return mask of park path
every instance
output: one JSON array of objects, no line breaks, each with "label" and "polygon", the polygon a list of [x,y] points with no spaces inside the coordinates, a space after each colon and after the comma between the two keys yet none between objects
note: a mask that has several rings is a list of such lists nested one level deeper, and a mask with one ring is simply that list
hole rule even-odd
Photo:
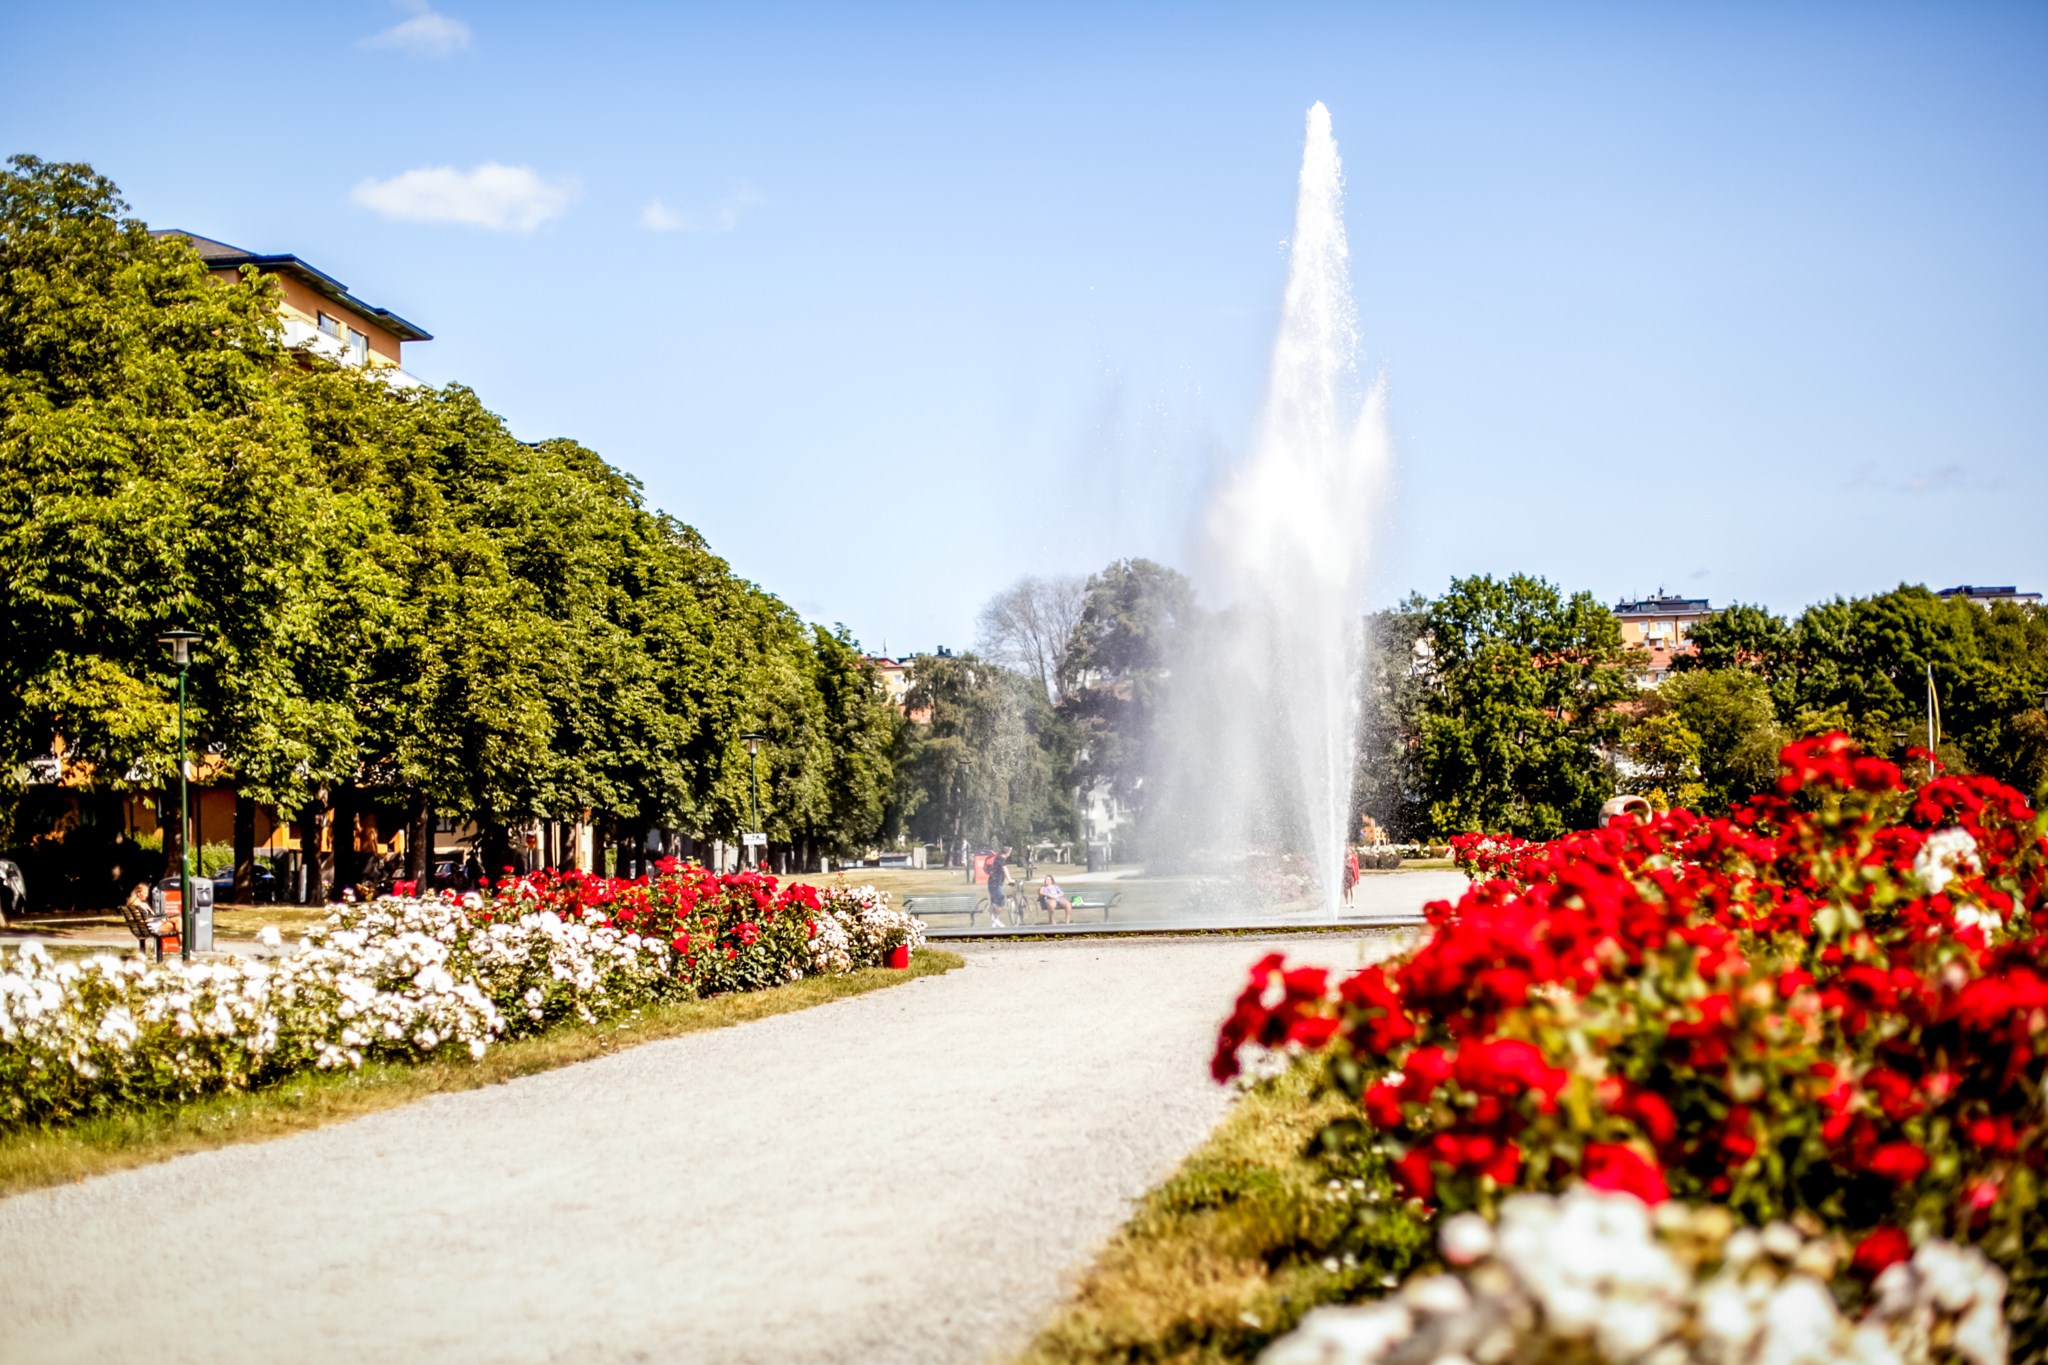
[{"label": "park path", "polygon": [[1337,966],[1386,949],[1386,935],[962,944],[965,968],[822,1007],[632,1049],[599,1060],[262,1144],[241,1146],[0,1201],[0,1361],[434,1361],[981,1362],[1020,1346],[1140,1195],[1203,1139],[1228,1102],[1205,1073],[1216,1027],[1251,960],[1273,948]]}]

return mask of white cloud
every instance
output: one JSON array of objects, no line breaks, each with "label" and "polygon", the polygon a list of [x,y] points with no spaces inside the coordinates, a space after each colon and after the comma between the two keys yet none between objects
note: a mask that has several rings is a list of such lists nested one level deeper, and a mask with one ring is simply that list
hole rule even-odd
[{"label": "white cloud", "polygon": [[414,56],[446,57],[468,46],[472,32],[465,21],[437,12],[422,0],[414,0],[404,6],[412,12],[412,17],[360,41],[357,46],[368,49],[395,49]]},{"label": "white cloud", "polygon": [[577,191],[573,180],[549,181],[530,168],[487,162],[467,172],[449,166],[412,169],[387,180],[365,179],[352,188],[351,199],[357,204],[395,221],[458,223],[511,232],[528,232],[564,212]]},{"label": "white cloud", "polygon": [[735,188],[713,203],[700,209],[680,211],[672,210],[659,200],[652,201],[641,211],[640,220],[643,227],[653,231],[729,232],[735,229],[746,211],[765,202],[764,197],[751,187],[742,185]]},{"label": "white cloud", "polygon": [[466,22],[434,10],[422,0],[402,0],[412,17],[359,41],[357,46],[367,49],[395,49],[414,56],[445,57],[468,47],[472,31]]}]

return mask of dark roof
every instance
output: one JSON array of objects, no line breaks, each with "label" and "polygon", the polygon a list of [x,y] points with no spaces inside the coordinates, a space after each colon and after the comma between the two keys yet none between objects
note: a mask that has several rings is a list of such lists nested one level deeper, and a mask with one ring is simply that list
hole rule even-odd
[{"label": "dark roof", "polygon": [[2020,592],[2015,585],[1991,586],[1962,585],[1937,591],[1937,597],[2039,599],[2040,593]]},{"label": "dark roof", "polygon": [[186,238],[210,269],[227,269],[250,265],[267,272],[292,275],[321,295],[383,325],[404,341],[432,340],[432,335],[389,310],[371,305],[351,294],[343,283],[290,254],[258,254],[180,229],[152,230],[154,237],[175,236]]},{"label": "dark roof", "polygon": [[1651,598],[1635,600],[1623,600],[1617,604],[1616,613],[1622,616],[1649,616],[1705,614],[1711,611],[1709,600],[1666,596],[1656,596]]}]

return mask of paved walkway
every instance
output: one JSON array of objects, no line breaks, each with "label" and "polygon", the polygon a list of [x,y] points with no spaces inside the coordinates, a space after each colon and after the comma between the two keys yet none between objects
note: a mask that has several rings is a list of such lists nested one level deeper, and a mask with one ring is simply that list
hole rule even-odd
[{"label": "paved walkway", "polygon": [[[1227,1104],[1205,1073],[1215,1029],[1249,962],[1274,944],[1247,938],[967,945],[965,969],[826,1006],[666,1042],[496,1087],[447,1096],[263,1145],[230,1148],[0,1202],[0,1361],[426,1361],[983,1362],[1020,1346],[1140,1195],[1201,1140]],[[1325,935],[1279,943],[1292,956],[1341,965],[1386,945],[1386,937]]]}]

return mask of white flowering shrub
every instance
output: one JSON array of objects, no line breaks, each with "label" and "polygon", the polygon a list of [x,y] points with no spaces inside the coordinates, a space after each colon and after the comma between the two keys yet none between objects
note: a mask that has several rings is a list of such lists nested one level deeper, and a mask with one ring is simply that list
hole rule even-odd
[{"label": "white flowering shrub", "polygon": [[552,910],[528,911],[503,919],[504,906],[487,908],[474,898],[384,898],[361,906],[344,906],[307,936],[306,947],[369,942],[429,940],[445,947],[449,970],[475,986],[507,1020],[505,1031],[516,1036],[571,1016],[589,1023],[601,1016],[655,1000],[687,997],[690,988],[676,971],[676,957],[669,944],[612,926],[602,912],[579,920],[565,920]]},{"label": "white flowering shrub", "polygon": [[131,956],[101,955],[86,961],[55,961],[37,944],[26,945],[10,957],[0,950],[0,1129],[227,1090],[252,1088],[309,1067],[355,1067],[368,1057],[422,1058],[445,1054],[479,1056],[504,1026],[502,1014],[476,984],[451,970],[449,944],[415,932],[380,935],[338,929],[279,958],[153,963]]},{"label": "white flowering shrub", "polygon": [[1497,1226],[1470,1212],[1444,1221],[1439,1243],[1448,1272],[1414,1277],[1386,1299],[1362,1306],[1318,1309],[1260,1356],[1260,1365],[1417,1365],[1453,1361],[1514,1365],[1556,1361],[1674,1365],[1777,1365],[1920,1365],[1940,1361],[2003,1365],[2008,1355],[2004,1276],[1979,1251],[1932,1239],[1878,1276],[1859,1317],[1846,1314],[1829,1287],[1846,1266],[1846,1249],[1837,1238],[1808,1238],[1784,1221],[1759,1229],[1740,1227],[1722,1206],[1648,1205],[1627,1194],[1580,1188],[1561,1196],[1521,1194],[1504,1201]]},{"label": "white flowering shrub", "polygon": [[889,894],[872,886],[833,888],[822,892],[818,939],[843,940],[849,966],[838,970],[881,965],[893,948],[906,947],[913,951],[926,946],[925,923],[909,913],[891,908]]},{"label": "white flowering shrub", "polygon": [[[494,1038],[532,1033],[569,1017],[587,1022],[647,1003],[691,997],[708,982],[675,943],[622,928],[596,908],[574,919],[515,900],[490,904],[473,895],[462,898],[390,898],[341,906],[280,957],[156,963],[111,953],[83,961],[55,961],[36,944],[0,956],[0,1130],[271,1083],[306,1068],[359,1068],[367,1059],[418,1060],[441,1056],[481,1057]],[[923,945],[922,922],[889,908],[886,894],[864,888],[828,893],[802,964],[778,970],[763,983],[877,964],[892,947]],[[270,948],[284,946],[272,928],[262,935]]]}]

